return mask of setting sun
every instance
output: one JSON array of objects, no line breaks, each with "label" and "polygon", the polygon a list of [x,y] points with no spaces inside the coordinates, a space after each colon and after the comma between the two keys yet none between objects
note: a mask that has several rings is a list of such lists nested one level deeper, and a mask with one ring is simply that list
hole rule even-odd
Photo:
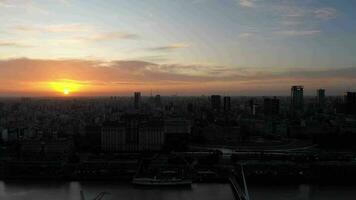
[{"label": "setting sun", "polygon": [[70,95],[72,93],[79,91],[81,87],[81,84],[77,82],[70,80],[60,80],[58,81],[50,82],[49,84],[51,88],[55,91],[64,95]]},{"label": "setting sun", "polygon": [[68,89],[64,89],[63,91],[64,95],[69,95],[70,91]]}]

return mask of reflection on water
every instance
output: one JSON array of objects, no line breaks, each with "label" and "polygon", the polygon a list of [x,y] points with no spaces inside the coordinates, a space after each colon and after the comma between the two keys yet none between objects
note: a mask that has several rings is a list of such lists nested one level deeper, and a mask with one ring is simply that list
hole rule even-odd
[{"label": "reflection on water", "polygon": [[356,186],[336,186],[314,185],[303,184],[299,185],[289,185],[285,186],[281,185],[275,186],[253,185],[249,187],[251,200],[267,200],[271,199],[276,200],[355,200],[356,194]]},{"label": "reflection on water", "polygon": [[[0,200],[39,200],[43,199],[58,200],[80,200],[80,190],[84,190],[87,199],[91,199],[101,192],[106,192],[111,193],[102,200],[112,200],[116,199],[125,200],[216,200],[233,200],[233,195],[229,184],[193,184],[191,188],[154,188],[136,187],[130,184],[99,182],[48,182],[8,181],[6,182],[0,181]],[[356,186],[327,186],[307,185],[304,184],[300,185],[285,186],[281,185],[276,186],[266,185],[250,185],[249,188],[251,200],[341,200],[354,200],[356,196]]]},{"label": "reflection on water", "polygon": [[231,188],[228,184],[193,184],[191,188],[166,188],[162,189],[156,188],[136,187],[130,184],[95,182],[83,182],[85,183],[77,182],[61,183],[55,182],[0,182],[0,200],[18,200],[22,199],[31,200],[49,199],[54,200],[62,200],[66,199],[71,200],[80,200],[80,190],[85,191],[85,195],[87,199],[93,199],[99,192],[107,192],[110,194],[105,196],[104,200],[120,199],[121,200],[187,200],[185,199],[197,200],[201,199],[208,200],[214,200],[218,199],[225,200],[229,200],[233,199]]}]

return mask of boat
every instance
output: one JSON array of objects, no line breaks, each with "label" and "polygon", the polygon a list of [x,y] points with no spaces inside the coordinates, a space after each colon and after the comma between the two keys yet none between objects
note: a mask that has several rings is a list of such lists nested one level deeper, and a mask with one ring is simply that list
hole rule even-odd
[{"label": "boat", "polygon": [[192,180],[190,179],[175,178],[161,179],[155,177],[153,178],[147,178],[141,177],[143,178],[134,178],[132,182],[132,183],[136,185],[149,186],[189,186],[192,184]]}]

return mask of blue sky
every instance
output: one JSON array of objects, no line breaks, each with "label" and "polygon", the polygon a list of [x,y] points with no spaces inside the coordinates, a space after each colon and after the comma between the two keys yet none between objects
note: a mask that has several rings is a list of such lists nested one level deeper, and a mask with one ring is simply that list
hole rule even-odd
[{"label": "blue sky", "polygon": [[[356,12],[356,1],[341,0],[181,0],[87,0],[0,0],[0,59],[6,61],[20,58],[50,60],[70,60],[74,59],[94,60],[100,63],[131,60],[153,63],[156,67],[149,70],[179,75],[209,77],[215,73],[222,85],[210,91],[224,91],[225,84],[219,78],[241,83],[241,79],[226,78],[231,76],[256,77],[265,74],[265,78],[271,75],[290,79],[285,84],[301,83],[313,85],[306,74],[321,71],[347,70],[356,67],[356,37]],[[334,93],[339,93],[343,90],[353,89],[353,76],[347,78],[348,83],[344,83],[344,77],[340,77],[340,81],[327,84]],[[305,76],[292,79],[289,75],[296,71]],[[243,92],[242,86],[233,89],[231,93]],[[271,85],[268,89],[278,91],[282,89]],[[255,80],[251,85],[259,87]],[[62,79],[68,79],[71,77],[58,77]]]}]

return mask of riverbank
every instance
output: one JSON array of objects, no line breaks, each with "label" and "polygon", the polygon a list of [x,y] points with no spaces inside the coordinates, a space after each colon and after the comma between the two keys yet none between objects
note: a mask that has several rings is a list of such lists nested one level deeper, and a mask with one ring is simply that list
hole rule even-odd
[{"label": "riverbank", "polygon": [[[28,181],[0,181],[0,199],[9,200],[37,199],[66,200],[80,200],[80,191],[83,190],[86,197],[91,199],[101,192],[106,192],[109,194],[103,199],[112,199],[129,200],[133,199],[148,200],[156,199],[161,200],[169,199],[170,200],[184,200],[188,199],[193,200],[217,200],[229,200],[233,199],[233,194],[230,185],[226,183],[221,184],[207,183],[194,184],[189,188],[166,188],[144,187],[137,187],[133,185],[115,181],[83,182],[71,181],[73,182],[43,181],[30,180]],[[355,185],[348,186],[317,184],[258,184],[250,183],[247,179],[250,198],[254,200],[266,200],[270,199],[277,200],[326,200],[354,200],[356,194]]]}]

